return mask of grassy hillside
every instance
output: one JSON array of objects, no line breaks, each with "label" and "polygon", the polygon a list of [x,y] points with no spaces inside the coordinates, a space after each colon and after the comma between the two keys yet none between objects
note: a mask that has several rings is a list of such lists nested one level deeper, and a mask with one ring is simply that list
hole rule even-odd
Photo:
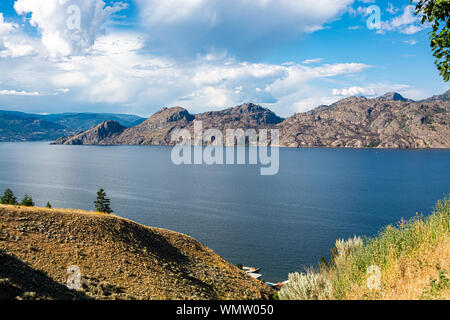
[{"label": "grassy hillside", "polygon": [[[253,279],[189,236],[166,230],[146,227],[122,218],[111,215],[73,210],[16,207],[0,205],[0,293],[0,299],[24,298],[61,299],[83,299],[87,298],[102,299],[261,299],[268,298],[274,293],[271,289],[259,281]],[[68,290],[65,285],[69,276],[67,268],[73,265],[79,266],[82,276],[81,280],[83,291],[79,293]]]},{"label": "grassy hillside", "polygon": [[450,198],[448,197],[438,202],[433,213],[427,217],[417,216],[407,221],[402,221],[396,226],[388,226],[375,237],[362,240],[356,237],[347,241],[338,240],[332,251],[331,259],[328,263],[324,261],[316,269],[303,274],[290,274],[290,282],[279,294],[280,299],[290,300],[303,299],[441,299],[450,299]]}]

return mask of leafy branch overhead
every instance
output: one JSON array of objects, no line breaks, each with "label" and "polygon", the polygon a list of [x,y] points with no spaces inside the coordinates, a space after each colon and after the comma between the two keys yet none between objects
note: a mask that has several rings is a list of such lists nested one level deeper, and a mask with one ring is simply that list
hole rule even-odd
[{"label": "leafy branch overhead", "polygon": [[[432,30],[430,33],[430,38],[433,55],[436,59],[435,63],[442,76],[446,82],[450,80],[450,71],[449,66],[450,60],[449,56],[450,46],[450,22],[449,18],[450,14],[450,0],[420,0],[416,6],[416,14],[422,14],[422,24],[430,23],[432,26]],[[411,0],[411,4],[415,1]]]}]

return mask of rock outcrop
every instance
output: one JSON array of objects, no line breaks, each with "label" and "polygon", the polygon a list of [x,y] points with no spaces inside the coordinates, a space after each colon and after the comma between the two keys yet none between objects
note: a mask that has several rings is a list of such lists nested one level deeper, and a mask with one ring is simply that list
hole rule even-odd
[{"label": "rock outcrop", "polygon": [[179,107],[172,108],[164,108],[153,115],[148,119],[138,126],[126,129],[123,133],[113,138],[113,141],[104,141],[100,144],[121,144],[144,145],[169,145],[171,142],[171,134],[174,130],[183,128],[189,125],[195,118],[186,109]]},{"label": "rock outcrop", "polygon": [[377,98],[376,99],[380,101],[403,101],[403,102],[407,101],[411,101],[411,100],[404,98],[401,94],[394,92],[389,92]]},{"label": "rock outcrop", "polygon": [[[322,107],[307,113],[296,114],[279,125],[280,133],[280,145],[290,147],[336,147],[359,148],[367,147],[388,148],[450,148],[450,102],[438,100],[418,102],[404,101],[397,96],[397,100],[385,100],[386,96],[382,98],[369,99],[361,97],[352,97],[344,99],[326,108]],[[389,95],[395,98],[397,95]]]},{"label": "rock outcrop", "polygon": [[114,138],[122,133],[126,128],[118,123],[117,121],[105,121],[84,132],[79,133],[73,136],[67,137],[63,137],[54,142],[57,144],[76,145],[91,144],[111,144],[114,142]]},{"label": "rock outcrop", "polygon": [[192,116],[187,110],[180,107],[163,109],[138,126],[117,131],[110,135],[93,137],[99,131],[95,128],[69,138],[60,139],[55,143],[62,144],[116,144],[147,145],[171,145],[171,133],[177,129],[186,129],[193,133],[194,120],[202,120],[203,129],[250,129],[275,128],[280,130],[280,145],[284,147],[312,147],[383,148],[450,148],[450,102],[448,98],[450,90],[442,95],[418,102],[407,99],[395,92],[386,94],[378,98],[348,97],[329,106],[320,106],[308,112],[296,114],[284,120],[268,109],[249,103],[222,111],[208,112]]}]

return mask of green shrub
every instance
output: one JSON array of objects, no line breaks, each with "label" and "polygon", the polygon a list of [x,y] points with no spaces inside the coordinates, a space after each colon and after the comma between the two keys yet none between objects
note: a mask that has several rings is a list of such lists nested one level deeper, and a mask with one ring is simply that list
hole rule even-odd
[{"label": "green shrub", "polygon": [[32,207],[35,205],[32,199],[32,197],[27,194],[26,193],[24,197],[21,201],[20,204],[21,206]]},{"label": "green shrub", "polygon": [[6,189],[3,196],[1,197],[0,202],[1,204],[8,205],[17,205],[17,199],[14,195],[13,191],[12,190],[8,188],[9,189]]}]

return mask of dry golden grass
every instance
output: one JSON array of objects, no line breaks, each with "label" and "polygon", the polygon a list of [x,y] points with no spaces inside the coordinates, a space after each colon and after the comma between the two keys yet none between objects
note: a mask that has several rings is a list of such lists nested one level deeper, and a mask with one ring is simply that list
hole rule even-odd
[{"label": "dry golden grass", "polygon": [[[64,285],[68,279],[67,268],[72,265],[78,265],[82,271],[84,292],[88,297],[100,299],[266,299],[274,292],[269,287],[249,276],[189,236],[163,229],[146,227],[123,218],[96,212],[87,212],[82,210],[5,206],[0,204],[0,252],[17,258],[33,270],[41,271],[56,282]],[[2,277],[2,269],[0,269],[0,281]]]},{"label": "dry golden grass", "polygon": [[[356,239],[349,239],[346,243],[338,239],[329,264],[319,266],[316,271],[324,281],[330,281],[332,288],[332,294],[321,295],[314,294],[319,297],[327,296],[331,299],[357,300],[362,299],[379,300],[383,299],[390,300],[450,299],[450,198],[447,197],[436,205],[435,211],[428,217],[417,216],[407,222],[403,220],[396,226],[387,226],[377,237],[365,239],[363,245]],[[313,282],[309,283],[302,282],[286,286],[280,293],[281,298],[285,297],[301,299],[312,298],[307,294],[295,294],[302,287],[308,287],[304,292],[313,292],[317,291]],[[368,271],[371,266],[377,266],[380,271],[380,287],[370,289],[367,282],[372,275]]]},{"label": "dry golden grass", "polygon": [[391,254],[389,258],[389,268],[384,268],[381,277],[382,289],[373,291],[369,290],[366,284],[353,285],[346,298],[350,300],[368,299],[383,300],[408,300],[431,299],[450,299],[450,287],[444,288],[437,296],[425,296],[424,293],[430,286],[431,280],[439,278],[439,272],[436,266],[439,265],[446,270],[450,270],[450,239],[446,238],[432,247],[426,246],[415,252],[413,254],[396,258]]}]

